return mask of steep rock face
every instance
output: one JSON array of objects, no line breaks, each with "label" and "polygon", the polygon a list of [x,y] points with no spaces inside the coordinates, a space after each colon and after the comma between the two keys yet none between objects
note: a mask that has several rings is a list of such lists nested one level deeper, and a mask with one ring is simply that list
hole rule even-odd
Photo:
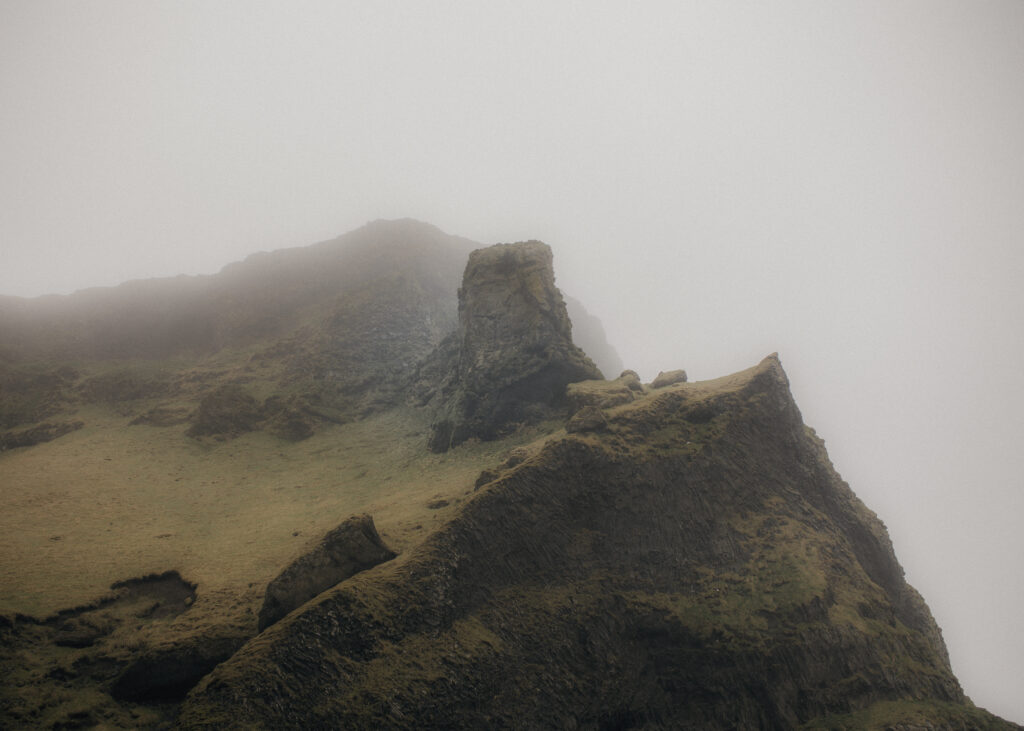
[{"label": "steep rock face", "polygon": [[779,362],[772,356],[754,369],[712,382],[681,384],[606,412],[602,430],[556,437],[527,458],[493,474],[442,528],[406,556],[355,576],[269,628],[206,678],[187,699],[178,721],[181,727],[286,728],[792,728],[830,714],[856,712],[893,701],[913,703],[916,716],[938,725],[998,723],[966,704],[934,621],[920,597],[905,582],[884,527],[833,471],[821,442],[803,424]]},{"label": "steep rock face", "polygon": [[562,296],[555,285],[551,249],[546,244],[534,241],[511,244],[500,244],[471,252],[459,293],[459,329],[441,348],[442,371],[447,370],[440,392],[442,412],[434,427],[430,445],[434,451],[443,451],[470,438],[494,439],[513,423],[538,420],[551,414],[551,407],[559,403],[569,382],[602,377],[593,362],[572,342],[572,328]]}]

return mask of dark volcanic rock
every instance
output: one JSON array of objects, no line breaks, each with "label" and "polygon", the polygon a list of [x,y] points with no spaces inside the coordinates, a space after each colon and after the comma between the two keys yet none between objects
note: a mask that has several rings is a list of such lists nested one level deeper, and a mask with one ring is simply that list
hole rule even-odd
[{"label": "dark volcanic rock", "polygon": [[385,546],[377,532],[371,516],[363,515],[350,518],[326,534],[315,548],[297,559],[268,584],[264,603],[259,614],[259,632],[263,630],[317,595],[359,572],[394,558],[396,554]]},{"label": "dark volcanic rock", "polygon": [[441,349],[445,379],[441,389],[442,411],[433,428],[430,446],[435,451],[444,451],[472,437],[487,440],[497,438],[518,423],[536,421],[553,414],[553,408],[562,407],[566,385],[572,382],[603,377],[593,363],[572,341],[572,328],[561,294],[555,285],[551,249],[544,243],[535,241],[512,244],[501,244],[471,252],[459,294],[459,329]]},{"label": "dark volcanic rock", "polygon": [[434,533],[404,558],[345,582],[265,631],[200,683],[184,704],[178,723],[185,728],[612,728],[791,729],[825,716],[873,709],[890,700],[912,705],[917,718],[938,727],[1000,726],[964,701],[937,628],[921,598],[906,584],[883,526],[833,471],[821,442],[803,424],[778,360],[770,357],[755,369],[707,384],[686,384],[616,409],[605,430],[550,440],[534,456],[481,487]]}]

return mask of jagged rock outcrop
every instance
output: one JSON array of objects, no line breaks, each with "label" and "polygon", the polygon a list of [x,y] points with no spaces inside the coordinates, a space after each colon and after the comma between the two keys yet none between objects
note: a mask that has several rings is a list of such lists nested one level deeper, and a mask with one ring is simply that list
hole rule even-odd
[{"label": "jagged rock outcrop", "polygon": [[663,390],[608,413],[605,429],[548,440],[532,457],[491,475],[446,524],[401,560],[353,577],[268,629],[205,679],[185,701],[178,723],[183,728],[615,728],[790,729],[830,714],[870,712],[892,724],[910,716],[943,727],[999,727],[998,721],[968,705],[950,668],[940,633],[922,599],[905,582],[884,527],[831,468],[821,441],[804,426],[777,358],[770,357],[757,367],[727,378]]},{"label": "jagged rock outcrop", "polygon": [[572,342],[572,328],[562,296],[555,285],[551,249],[540,241],[500,244],[471,252],[459,293],[459,329],[441,346],[433,372],[443,374],[443,381],[436,395],[441,411],[433,427],[430,448],[442,452],[470,438],[495,439],[516,423],[540,421],[562,406],[567,383],[603,377],[591,360]]},{"label": "jagged rock outcrop", "polygon": [[385,545],[377,532],[371,515],[352,516],[326,534],[312,550],[299,557],[268,584],[264,602],[259,614],[258,629],[262,631],[317,595],[359,572],[394,558],[396,554]]}]

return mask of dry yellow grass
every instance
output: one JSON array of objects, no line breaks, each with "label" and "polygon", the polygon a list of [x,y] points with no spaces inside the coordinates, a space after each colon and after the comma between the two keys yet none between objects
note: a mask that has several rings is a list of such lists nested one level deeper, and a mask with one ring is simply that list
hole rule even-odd
[{"label": "dry yellow grass", "polygon": [[[370,512],[385,542],[400,553],[417,543],[471,492],[479,471],[500,462],[510,450],[551,431],[557,424],[526,431],[499,442],[466,444],[444,455],[425,450],[428,425],[422,412],[400,408],[345,425],[327,425],[308,440],[292,444],[261,430],[226,441],[198,441],[185,435],[186,424],[169,427],[130,425],[131,418],[111,407],[91,406],[74,415],[87,426],[51,442],[0,454],[0,610],[41,616],[98,599],[114,581],[174,569],[199,586],[198,609],[212,595],[256,593],[289,562],[325,532],[353,514]],[[641,401],[611,409],[610,413],[650,408],[666,390],[686,389],[688,400],[696,401],[743,387],[760,366],[722,378],[653,390]],[[433,500],[448,500],[450,507],[430,510],[426,505]]]},{"label": "dry yellow grass", "polygon": [[0,514],[0,612],[20,612],[40,616],[102,597],[113,581],[173,569],[200,586],[197,608],[207,596],[262,586],[310,543],[351,514],[370,512],[383,538],[396,552],[407,550],[439,523],[450,508],[430,509],[426,504],[438,498],[455,506],[471,492],[480,470],[501,460],[510,449],[537,436],[533,431],[499,443],[468,444],[446,455],[430,454],[424,447],[426,425],[416,413],[397,410],[361,422],[329,426],[304,442],[290,443],[260,431],[228,441],[201,443],[184,436],[185,427],[128,426],[128,419],[105,409],[93,408],[79,415],[88,426],[54,441],[0,455],[0,482],[5,509]]}]

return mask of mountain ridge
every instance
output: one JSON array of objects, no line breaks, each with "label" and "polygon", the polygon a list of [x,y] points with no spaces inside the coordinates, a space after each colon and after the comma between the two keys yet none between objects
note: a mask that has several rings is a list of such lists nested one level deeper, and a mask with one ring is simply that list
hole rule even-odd
[{"label": "mountain ridge", "polygon": [[[1,307],[0,390],[0,467],[10,486],[6,514],[0,514],[2,607],[0,665],[12,679],[0,689],[0,717],[5,725],[220,726],[480,727],[675,728],[913,728],[1018,728],[973,707],[953,675],[941,635],[922,598],[906,583],[884,527],[834,471],[820,440],[804,425],[777,355],[730,377],[688,384],[682,371],[649,385],[629,371],[605,381],[576,346],[549,254],[512,263],[491,281],[466,264],[474,243],[405,219],[377,222],[309,249],[255,255],[201,281],[225,285],[212,295],[182,300],[161,315],[158,297],[145,307],[83,308],[49,322],[44,307],[29,319]],[[311,552],[355,515],[378,527],[381,554],[398,557],[324,586],[301,575],[288,580],[321,593],[268,626],[257,620],[266,589],[285,568],[321,565]],[[426,450],[448,403],[479,405],[499,385],[519,403],[493,432],[470,420],[465,440],[441,454]],[[483,334],[459,338],[459,291],[483,285]],[[555,325],[530,344],[501,309],[520,290],[543,306],[508,310]],[[540,389],[529,385],[551,356],[576,364]],[[480,353],[480,371],[450,370],[459,353]],[[541,250],[518,243],[482,252]],[[143,282],[126,287],[142,297],[149,287]]]},{"label": "mountain ridge", "polygon": [[[414,552],[337,586],[256,639],[200,683],[184,705],[181,727],[286,727],[340,722],[350,728],[619,726],[651,728],[790,728],[831,713],[847,713],[909,696],[962,705],[966,701],[951,671],[938,628],[920,597],[905,583],[884,528],[832,471],[819,441],[805,430],[776,356],[747,371],[711,383],[681,384],[610,410],[607,428],[584,434],[555,433],[523,461],[499,473]],[[817,574],[786,562],[790,547],[762,539],[761,533],[791,533],[813,542],[827,523],[840,533],[818,548]],[[896,652],[915,658],[913,672],[884,673],[885,658]],[[799,477],[782,451],[792,451],[815,475]],[[749,439],[764,436],[768,424],[779,443],[751,450]],[[651,448],[651,429],[671,444]],[[789,616],[807,627],[792,635]],[[723,591],[742,594],[737,600],[720,598]],[[734,472],[733,483],[722,481],[722,471]]]},{"label": "mountain ridge", "polygon": [[[243,261],[227,264],[215,275],[190,275],[131,281],[117,286],[84,289],[69,295],[48,295],[32,299],[5,297],[0,303],[0,353],[9,359],[15,354],[56,358],[166,357],[176,350],[208,352],[287,330],[296,323],[296,312],[336,290],[356,286],[359,279],[374,279],[396,271],[415,272],[424,283],[447,294],[457,286],[461,270],[460,260],[480,244],[444,233],[432,225],[406,219],[392,221],[378,220],[341,236],[313,245],[252,254]],[[41,329],[43,337],[32,337]],[[404,242],[416,242],[411,249]]]}]

